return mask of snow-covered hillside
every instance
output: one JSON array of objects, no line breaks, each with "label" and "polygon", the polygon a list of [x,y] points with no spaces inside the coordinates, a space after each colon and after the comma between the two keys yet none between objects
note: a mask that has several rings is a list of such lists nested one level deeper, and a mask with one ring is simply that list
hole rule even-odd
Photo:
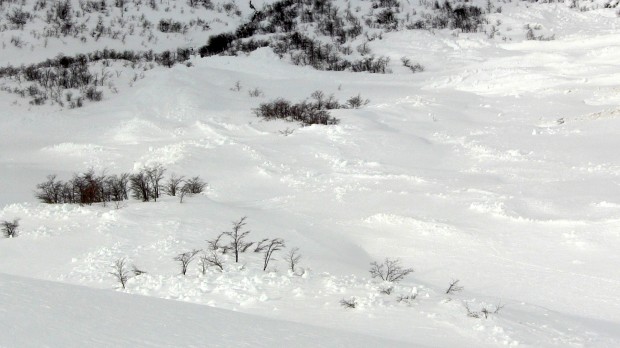
[{"label": "snow-covered hillside", "polygon": [[[617,347],[620,343],[620,253],[620,165],[618,128],[620,124],[620,18],[610,2],[541,3],[511,2],[473,3],[485,9],[484,20],[474,33],[451,28],[420,30],[411,26],[424,15],[444,11],[424,2],[398,4],[396,27],[386,29],[372,10],[373,2],[334,2],[359,14],[365,34],[335,46],[341,60],[351,62],[368,57],[387,57],[389,73],[353,72],[352,64],[341,71],[327,71],[316,64],[294,65],[296,52],[279,55],[273,52],[281,33],[262,33],[254,38],[270,40],[268,46],[233,55],[193,56],[169,68],[153,61],[96,60],[88,64],[90,70],[108,78],[101,101],[92,100],[77,108],[50,98],[38,105],[16,91],[31,83],[11,75],[0,78],[0,221],[19,219],[19,235],[0,240],[0,323],[11,332],[0,333],[1,347],[68,346],[431,346],[435,347],[552,346]],[[145,17],[154,23],[165,17],[185,22],[202,17],[210,28],[193,26],[180,33],[147,32],[121,39],[36,36],[46,24],[43,9],[21,28],[5,27],[0,32],[0,67],[38,63],[61,52],[69,56],[106,48],[160,51],[182,47],[200,48],[211,35],[232,31],[252,16],[248,3],[212,3],[213,8],[157,3],[157,10],[145,5]],[[62,181],[92,168],[98,176],[133,172],[160,163],[168,175],[200,176],[209,183],[204,192],[183,198],[164,195],[154,203],[133,199],[87,205],[38,203],[34,189],[52,173]],[[249,248],[235,264],[233,254],[217,249],[224,267],[202,270],[198,256],[183,276],[175,256],[196,249],[209,256],[209,242],[245,215],[249,242],[282,237],[286,245],[263,270],[263,253]],[[317,91],[342,103],[355,96],[370,100],[367,106],[327,110],[341,121],[334,126],[259,119],[253,109],[278,98],[300,103]],[[370,262],[397,259],[415,271],[393,285],[370,277]],[[129,277],[125,290],[110,273],[119,258],[147,273]],[[110,12],[108,20],[121,28],[122,20],[140,22],[141,9],[132,2],[123,14]],[[302,257],[295,272],[290,271],[284,256],[297,246]],[[306,33],[320,41],[332,40],[309,23]],[[79,95],[87,89],[69,88],[54,96]],[[423,72],[402,65],[403,56],[423,67]],[[464,290],[446,294],[449,284],[457,279]],[[25,42],[21,48],[9,42],[16,34]],[[1,3],[5,15],[19,3]],[[84,34],[98,23],[92,17],[85,25]]]},{"label": "snow-covered hillside", "polygon": [[[308,326],[211,308],[190,305],[173,301],[166,301],[140,296],[131,296],[76,286],[2,275],[0,289],[3,300],[2,324],[11,330],[11,334],[0,335],[0,345],[7,347],[38,347],[45,346],[68,347],[99,347],[122,346],[159,347],[229,347],[243,342],[245,346],[266,347],[295,345],[299,347],[332,346],[347,347],[408,346],[395,341],[330,329]],[[21,326],[15,323],[29,323]]]}]

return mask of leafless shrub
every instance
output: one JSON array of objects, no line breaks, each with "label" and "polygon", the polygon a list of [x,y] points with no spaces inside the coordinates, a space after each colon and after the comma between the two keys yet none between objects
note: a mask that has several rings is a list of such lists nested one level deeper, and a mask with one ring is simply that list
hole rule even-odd
[{"label": "leafless shrub", "polygon": [[410,58],[404,57],[401,58],[402,65],[410,69],[413,73],[420,72],[424,71],[424,67],[421,64],[417,63],[413,63]]},{"label": "leafless shrub", "polygon": [[392,259],[386,258],[383,264],[378,264],[376,261],[371,263],[371,267],[370,272],[372,278],[379,278],[384,281],[393,282],[397,282],[401,280],[406,276],[414,271],[413,268],[403,268],[400,264],[400,259]]},{"label": "leafless shrub", "polygon": [[10,41],[14,46],[18,48],[22,48],[24,44],[24,43],[23,39],[19,36],[12,36]]},{"label": "leafless shrub", "polygon": [[368,42],[365,42],[357,46],[356,50],[363,56],[371,53],[371,50],[368,44]]},{"label": "leafless shrub", "polygon": [[251,231],[246,231],[242,232],[241,230],[246,224],[245,219],[246,221],[247,217],[243,217],[238,221],[233,221],[233,226],[232,231],[224,232],[225,235],[229,236],[232,240],[229,245],[231,249],[235,254],[235,262],[238,263],[239,261],[239,254],[246,244],[247,244],[244,240]]},{"label": "leafless shrub", "polygon": [[286,256],[285,255],[285,259],[291,272],[295,273],[296,271],[296,267],[302,257],[299,253],[299,248],[297,247],[293,247],[295,248],[290,249]]},{"label": "leafless shrub", "polygon": [[85,91],[84,95],[87,100],[94,101],[101,101],[103,98],[103,92],[98,90],[93,86],[89,86]]},{"label": "leafless shrub", "polygon": [[493,310],[490,309],[485,306],[482,307],[480,311],[472,311],[469,306],[469,305],[466,301],[464,305],[465,307],[467,312],[467,316],[469,317],[476,318],[480,318],[484,317],[486,319],[492,314],[497,314],[503,309],[504,305],[501,304],[501,302],[497,304]]},{"label": "leafless shrub", "polygon": [[464,288],[465,287],[461,286],[458,285],[459,281],[458,279],[456,280],[452,280],[452,281],[449,285],[448,289],[445,292],[445,294],[449,294],[459,292],[463,290]]},{"label": "leafless shrub", "polygon": [[256,88],[249,90],[248,93],[250,97],[260,97],[264,95],[264,94],[259,88]]},{"label": "leafless shrub", "polygon": [[134,264],[133,266],[132,264],[132,271],[134,275],[135,276],[139,276],[143,274],[146,274],[147,272],[140,269]]},{"label": "leafless shrub", "polygon": [[342,107],[335,98],[333,94],[326,97],[324,92],[320,90],[316,90],[316,91],[312,93],[310,97],[315,100],[313,104],[315,108],[320,110],[324,109],[329,110],[334,109],[338,109]]},{"label": "leafless shrub", "polygon": [[466,301],[464,305],[465,307],[467,312],[467,316],[470,317],[475,318],[479,318],[481,317],[481,313],[480,312],[472,311],[470,308],[468,303]]},{"label": "leafless shrub", "polygon": [[287,136],[293,134],[294,130],[295,129],[291,129],[287,127],[285,130],[280,130],[279,133],[284,136]]},{"label": "leafless shrub", "polygon": [[397,302],[402,303],[411,304],[411,302],[417,298],[417,292],[416,294],[400,295],[397,298]]},{"label": "leafless shrub", "polygon": [[185,276],[189,265],[194,259],[196,255],[200,252],[200,250],[194,249],[191,251],[185,252],[178,255],[174,258],[174,260],[180,263],[181,269],[181,274]]},{"label": "leafless shrub", "polygon": [[219,257],[218,253],[214,250],[212,250],[207,254],[202,255],[200,260],[201,262],[201,269],[203,274],[205,274],[207,268],[212,266],[217,268],[221,271],[223,271],[223,259]]},{"label": "leafless shrub", "polygon": [[19,219],[15,219],[11,221],[2,221],[0,224],[0,228],[2,231],[3,235],[7,238],[13,238],[18,236],[19,232],[18,230],[19,226]]},{"label": "leafless shrub", "polygon": [[129,272],[126,268],[125,258],[121,258],[121,259],[116,260],[114,265],[113,266],[113,271],[109,273],[115,277],[117,281],[121,284],[122,288],[125,289],[126,287],[127,280],[129,279]]},{"label": "leafless shrub", "polygon": [[263,270],[264,272],[267,268],[269,263],[273,256],[273,253],[280,250],[285,247],[285,244],[283,239],[279,238],[276,238],[271,240],[264,251],[263,258]]},{"label": "leafless shrub", "polygon": [[235,85],[229,89],[232,91],[238,92],[242,90],[242,86],[240,82],[241,81],[236,81]]},{"label": "leafless shrub", "polygon": [[[30,13],[25,11],[21,8],[13,8],[13,12],[6,11],[6,18],[15,28],[19,29],[23,29],[25,25],[32,16]],[[2,3],[0,0],[0,4]]]},{"label": "leafless shrub", "polygon": [[350,97],[347,101],[347,105],[349,108],[356,109],[368,104],[370,101],[367,99],[363,99],[359,93],[357,96]]},{"label": "leafless shrub", "polygon": [[394,288],[392,285],[387,285],[383,284],[385,285],[381,286],[379,290],[381,294],[389,295],[393,292]]},{"label": "leafless shrub", "polygon": [[322,124],[323,125],[334,125],[339,123],[339,119],[331,116],[329,110],[325,109],[319,109],[315,103],[304,101],[294,104],[284,99],[280,98],[270,102],[260,104],[258,108],[254,109],[255,116],[268,120],[281,119],[293,122],[299,122],[304,125]]},{"label": "leafless shrub", "polygon": [[499,314],[499,312],[503,309],[505,305],[502,304],[501,301],[495,306],[494,312],[493,310],[493,314]]},{"label": "leafless shrub", "polygon": [[343,307],[348,309],[352,309],[356,308],[357,304],[357,301],[355,297],[352,297],[348,299],[341,299],[340,303]]}]

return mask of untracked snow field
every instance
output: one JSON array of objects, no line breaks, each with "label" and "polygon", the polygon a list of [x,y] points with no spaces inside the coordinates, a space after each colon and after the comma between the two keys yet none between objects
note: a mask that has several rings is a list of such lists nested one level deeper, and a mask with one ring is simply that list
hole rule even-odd
[{"label": "untracked snow field", "polygon": [[[579,12],[560,4],[539,4],[525,11],[525,3],[492,15],[521,31],[510,41],[495,40],[479,34],[413,30],[387,33],[369,44],[374,53],[391,57],[392,74],[332,72],[291,65],[265,47],[247,55],[192,58],[192,67],[154,68],[129,86],[120,74],[117,94],[106,94],[103,101],[74,109],[32,105],[15,95],[0,91],[0,220],[20,219],[20,236],[0,241],[0,338],[2,347],[161,347],[184,346],[483,347],[508,346],[543,347],[620,347],[620,20],[612,9]],[[209,188],[202,194],[180,199],[166,196],[157,201],[85,206],[39,204],[34,197],[35,186],[52,173],[63,179],[92,167],[97,173],[131,172],[155,163],[164,165],[168,173],[205,178]],[[211,268],[202,274],[196,261],[183,277],[174,258],[179,253],[200,248],[245,215],[251,241],[277,237],[285,239],[287,246],[263,272],[261,254],[245,252],[237,265],[229,254],[222,272]],[[262,121],[251,112],[260,104],[280,97],[299,102],[319,89],[341,101],[359,94],[371,102],[362,108],[332,110],[340,125],[303,127],[282,121]],[[387,294],[381,292],[387,285],[369,277],[370,262],[399,257],[404,265],[416,269]],[[109,272],[120,257],[148,272],[130,279],[123,290]],[[522,34],[522,23],[537,22],[556,33],[554,41],[527,41]],[[288,272],[284,253],[298,246],[303,257],[297,273]],[[399,63],[404,55],[424,65],[426,71],[413,74]],[[459,279],[464,291],[446,295],[449,282]],[[467,313],[498,308],[497,312],[475,319]],[[0,52],[0,63],[16,63],[14,56]],[[355,298],[357,308],[344,308],[339,301]],[[261,96],[250,97],[248,90],[260,88]],[[242,90],[232,90],[238,80]]]}]

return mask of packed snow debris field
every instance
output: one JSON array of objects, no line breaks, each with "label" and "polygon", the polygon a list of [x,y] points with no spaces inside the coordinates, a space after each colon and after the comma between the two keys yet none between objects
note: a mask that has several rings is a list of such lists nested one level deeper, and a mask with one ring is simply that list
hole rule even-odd
[{"label": "packed snow debris field", "polygon": [[[0,238],[0,318],[2,347],[233,347],[498,347],[620,347],[620,118],[620,8],[617,1],[570,1],[564,2],[492,1],[449,2],[373,0],[271,1],[0,1],[0,227],[7,238]],[[59,200],[36,199],[49,175],[56,175]],[[162,189],[160,194],[134,190],[141,184]],[[115,191],[87,191],[93,181]],[[170,195],[170,175],[178,178],[177,193]],[[158,172],[162,185],[150,185]]]}]

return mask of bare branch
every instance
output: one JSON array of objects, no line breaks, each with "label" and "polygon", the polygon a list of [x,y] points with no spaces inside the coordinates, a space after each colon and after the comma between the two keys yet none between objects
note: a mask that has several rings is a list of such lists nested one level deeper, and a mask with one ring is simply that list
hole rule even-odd
[{"label": "bare branch", "polygon": [[449,294],[459,292],[463,290],[464,288],[465,287],[461,286],[458,285],[459,281],[458,279],[456,280],[452,280],[451,284],[450,282],[449,288],[445,291],[445,294]]},{"label": "bare branch", "polygon": [[264,252],[263,261],[264,261],[263,270],[264,272],[267,268],[269,263],[272,258],[274,252],[277,251],[281,250],[285,245],[284,240],[279,238],[276,238],[271,240]]},{"label": "bare branch", "polygon": [[223,261],[219,256],[215,250],[211,250],[209,254],[202,255],[200,260],[201,262],[201,269],[203,274],[207,273],[206,272],[206,269],[211,266],[217,267],[220,271],[223,271]]},{"label": "bare branch", "polygon": [[264,251],[265,248],[267,247],[266,242],[270,241],[268,240],[270,239],[266,238],[264,239],[263,239],[257,243],[255,248],[254,251],[256,253]]}]

